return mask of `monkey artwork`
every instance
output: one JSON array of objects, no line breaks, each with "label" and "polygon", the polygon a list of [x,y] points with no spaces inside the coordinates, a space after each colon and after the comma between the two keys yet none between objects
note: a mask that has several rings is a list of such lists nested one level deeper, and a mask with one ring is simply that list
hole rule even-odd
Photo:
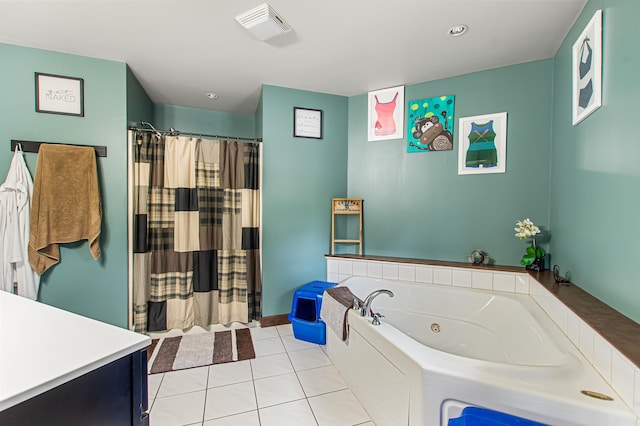
[{"label": "monkey artwork", "polygon": [[[428,117],[420,119],[416,119],[415,126],[413,130],[413,138],[420,141],[419,142],[424,148],[421,149],[432,151],[451,150],[453,146],[452,141],[452,136],[450,132],[445,130],[439,119],[435,114]],[[446,110],[441,113],[446,120]]]}]

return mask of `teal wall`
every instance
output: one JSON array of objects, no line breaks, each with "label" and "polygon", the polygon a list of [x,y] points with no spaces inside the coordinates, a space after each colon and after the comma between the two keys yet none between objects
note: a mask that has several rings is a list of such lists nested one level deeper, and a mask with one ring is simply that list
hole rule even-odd
[{"label": "teal wall", "polygon": [[255,115],[251,114],[231,113],[218,111],[197,109],[170,105],[154,104],[152,124],[158,129],[163,129],[167,130],[172,127],[180,131],[187,132],[210,134],[225,136],[233,136],[251,138],[255,137]]},{"label": "teal wall", "polygon": [[[263,162],[263,315],[268,316],[290,312],[293,293],[296,288],[312,280],[323,280],[326,276],[326,268],[323,256],[329,252],[331,198],[345,196],[347,191],[347,128],[348,98],[344,97],[271,86],[263,86],[262,97],[262,114]],[[293,138],[293,106],[323,110],[323,140]]]},{"label": "teal wall", "polygon": [[256,111],[255,120],[255,135],[258,139],[263,137],[263,93],[261,89]]},{"label": "teal wall", "polygon": [[[455,94],[454,150],[450,151],[407,153],[406,130],[404,139],[367,142],[367,95],[356,96],[349,99],[349,132],[348,195],[364,199],[365,254],[409,257],[466,262],[466,257],[475,248],[486,250],[498,265],[518,265],[527,244],[514,237],[515,220],[529,217],[540,226],[549,227],[549,203],[548,198],[551,127],[553,60],[544,60],[418,84],[405,87],[405,124],[407,116],[406,104],[412,100]],[[498,112],[508,112],[506,174],[458,175],[458,118]]]},{"label": "teal wall", "polygon": [[[100,240],[103,257],[97,261],[92,258],[86,243],[65,244],[61,249],[61,262],[43,274],[39,298],[42,302],[123,327],[127,327],[127,207],[126,190],[127,186],[126,137],[126,67],[124,63],[96,59],[4,44],[0,44],[0,138],[3,146],[0,158],[0,179],[4,180],[10,163],[9,140],[14,139],[108,146],[108,157],[97,159],[103,210],[102,234]],[[83,78],[85,117],[65,116],[35,112],[34,72],[41,72]],[[35,171],[37,154],[26,153],[25,157],[32,176]]]},{"label": "teal wall", "polygon": [[128,66],[127,67],[126,79],[127,111],[127,122],[129,126],[138,126],[141,121],[153,122],[153,103],[148,96],[144,89]]},{"label": "teal wall", "polygon": [[[554,59],[540,61],[407,86],[404,101],[453,94],[456,99],[454,151],[407,154],[406,139],[367,142],[367,95],[344,97],[264,85],[255,116],[163,105],[153,105],[131,71],[122,63],[0,44],[0,137],[8,146],[10,138],[108,146],[109,157],[98,160],[103,196],[103,260],[93,261],[85,244],[63,246],[61,263],[44,275],[40,297],[43,302],[124,327],[127,317],[126,270],[126,125],[145,119],[164,129],[264,138],[263,175],[263,315],[288,313],[294,290],[308,281],[326,276],[324,255],[330,251],[330,198],[348,195],[365,199],[365,254],[463,261],[473,248],[486,249],[499,265],[517,265],[527,243],[514,238],[515,220],[529,217],[549,231],[551,264],[558,263],[562,272],[569,270],[575,283],[633,319],[640,322],[638,288],[633,262],[640,253],[640,240],[633,235],[640,200],[634,196],[640,183],[640,145],[636,142],[634,123],[635,103],[640,91],[635,75],[640,67],[633,17],[640,16],[640,3],[634,0],[590,0]],[[597,8],[604,11],[603,107],[577,126],[571,126],[570,81],[571,46]],[[508,117],[507,174],[457,176],[459,117],[507,111]],[[85,78],[85,118],[36,113],[34,109],[34,71]],[[319,141],[292,137],[294,105],[324,110],[324,139]],[[0,175],[3,179],[12,156],[0,154]],[[35,171],[36,154],[25,154],[30,171]]]},{"label": "teal wall", "polygon": [[[551,222],[553,233],[551,248],[555,261],[563,271],[570,270],[574,281],[587,291],[640,323],[640,290],[636,262],[640,255],[640,240],[637,236],[637,224],[640,207],[640,144],[638,138],[638,114],[640,55],[638,46],[637,19],[640,15],[640,3],[636,0],[590,0],[557,53],[554,66],[554,111],[551,178]],[[576,126],[572,126],[571,105],[571,47],[598,8],[603,10],[603,106]]]}]

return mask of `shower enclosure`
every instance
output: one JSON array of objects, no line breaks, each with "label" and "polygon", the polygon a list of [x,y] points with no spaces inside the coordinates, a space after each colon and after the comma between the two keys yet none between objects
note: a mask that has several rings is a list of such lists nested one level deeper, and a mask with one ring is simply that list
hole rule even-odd
[{"label": "shower enclosure", "polygon": [[257,139],[243,142],[238,138],[207,138],[203,135],[158,131],[150,125],[151,129],[130,129],[128,134],[129,144],[129,255],[130,328],[141,333],[174,329],[185,329],[197,325],[206,327],[212,324],[247,323],[261,318],[260,193],[260,157],[261,145]]}]

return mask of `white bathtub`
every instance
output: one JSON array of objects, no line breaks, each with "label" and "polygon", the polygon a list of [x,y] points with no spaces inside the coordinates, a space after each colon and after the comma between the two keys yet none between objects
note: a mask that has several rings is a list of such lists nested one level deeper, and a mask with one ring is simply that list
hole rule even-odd
[{"label": "white bathtub", "polygon": [[[578,350],[536,303],[527,295],[358,277],[352,277],[340,283],[362,299],[376,289],[392,290],[396,296],[379,295],[372,304],[372,310],[385,315],[380,326],[371,325],[371,319],[361,317],[357,311],[349,311],[348,318],[350,329],[348,342],[343,342],[333,331],[327,330],[327,353],[378,425],[447,425],[449,418],[457,417],[465,405],[477,406],[552,425],[598,425],[635,426],[635,416]],[[581,394],[582,389],[613,397],[611,402]]]}]

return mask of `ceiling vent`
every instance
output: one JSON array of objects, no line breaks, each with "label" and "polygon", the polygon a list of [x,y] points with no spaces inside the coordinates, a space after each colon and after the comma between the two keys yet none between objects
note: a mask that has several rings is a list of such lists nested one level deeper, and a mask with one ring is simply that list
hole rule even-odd
[{"label": "ceiling vent", "polygon": [[257,38],[264,41],[278,35],[291,31],[291,28],[269,4],[265,3],[257,7],[237,16],[236,20]]}]

